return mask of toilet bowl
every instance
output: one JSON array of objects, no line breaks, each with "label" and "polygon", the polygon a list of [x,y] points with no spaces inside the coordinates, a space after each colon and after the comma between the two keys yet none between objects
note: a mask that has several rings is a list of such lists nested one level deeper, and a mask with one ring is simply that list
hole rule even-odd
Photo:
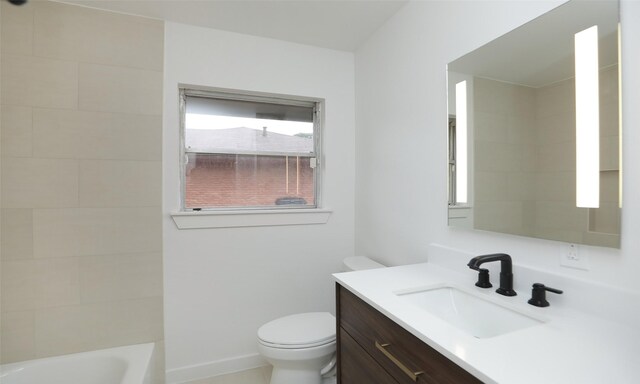
[{"label": "toilet bowl", "polygon": [[315,312],[291,315],[274,320],[262,326],[258,331],[258,349],[260,353],[267,361],[273,365],[271,384],[322,384],[321,370],[330,362],[336,349],[335,325],[336,321],[334,316],[327,312]]},{"label": "toilet bowl", "polygon": [[[336,320],[333,315],[327,312],[311,312],[291,315],[276,319],[265,324],[258,330],[258,351],[273,367],[270,384],[335,384]],[[345,271],[379,268],[385,267],[370,259],[360,256],[345,259],[342,266]]]}]

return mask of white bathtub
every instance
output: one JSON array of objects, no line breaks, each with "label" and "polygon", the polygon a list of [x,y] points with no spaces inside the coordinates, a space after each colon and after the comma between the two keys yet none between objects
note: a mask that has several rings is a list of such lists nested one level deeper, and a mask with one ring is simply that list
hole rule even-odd
[{"label": "white bathtub", "polygon": [[150,377],[152,357],[154,347],[154,343],[149,343],[87,352],[39,359],[4,365],[0,366],[0,383],[5,384],[151,384]]}]

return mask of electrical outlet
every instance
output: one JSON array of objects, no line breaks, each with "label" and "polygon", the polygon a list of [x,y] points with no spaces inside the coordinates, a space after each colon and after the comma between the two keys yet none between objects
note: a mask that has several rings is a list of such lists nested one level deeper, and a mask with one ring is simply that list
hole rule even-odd
[{"label": "electrical outlet", "polygon": [[588,256],[584,252],[580,253],[579,249],[577,244],[568,244],[568,246],[562,253],[560,261],[560,265],[565,267],[578,269],[585,270],[589,270]]}]

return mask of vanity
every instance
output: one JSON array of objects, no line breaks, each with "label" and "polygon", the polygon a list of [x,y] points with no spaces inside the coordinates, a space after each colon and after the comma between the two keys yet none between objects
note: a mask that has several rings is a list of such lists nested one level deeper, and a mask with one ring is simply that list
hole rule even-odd
[{"label": "vanity", "polygon": [[[431,262],[427,263],[336,274],[338,362],[338,384],[380,383],[384,384],[409,383],[452,384],[480,383],[521,384],[598,384],[609,382],[618,384],[637,383],[640,379],[640,329],[632,324],[634,315],[613,314],[600,316],[588,309],[580,310],[584,296],[574,291],[578,289],[589,295],[588,288],[582,289],[579,283],[567,282],[565,295],[548,297],[551,305],[543,309],[526,303],[531,297],[530,276],[516,268],[516,296],[508,297],[497,294],[494,289],[475,288],[476,275],[462,264],[458,270]],[[459,311],[454,314],[448,311],[445,296],[453,300]],[[628,296],[637,308],[638,296]],[[616,292],[603,293],[601,300]]]},{"label": "vanity", "polygon": [[353,383],[362,382],[364,373],[367,384],[408,383],[451,384],[474,384],[482,382],[378,311],[345,288],[336,284],[336,294],[339,329],[338,335],[341,383]]}]

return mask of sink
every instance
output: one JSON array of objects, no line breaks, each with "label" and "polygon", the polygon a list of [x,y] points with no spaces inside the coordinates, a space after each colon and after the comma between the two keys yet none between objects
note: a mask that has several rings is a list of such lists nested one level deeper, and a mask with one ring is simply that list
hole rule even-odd
[{"label": "sink", "polygon": [[451,325],[477,338],[488,338],[542,324],[545,320],[507,306],[490,298],[485,298],[478,294],[450,285],[438,285],[394,292],[399,298],[445,321]]}]

